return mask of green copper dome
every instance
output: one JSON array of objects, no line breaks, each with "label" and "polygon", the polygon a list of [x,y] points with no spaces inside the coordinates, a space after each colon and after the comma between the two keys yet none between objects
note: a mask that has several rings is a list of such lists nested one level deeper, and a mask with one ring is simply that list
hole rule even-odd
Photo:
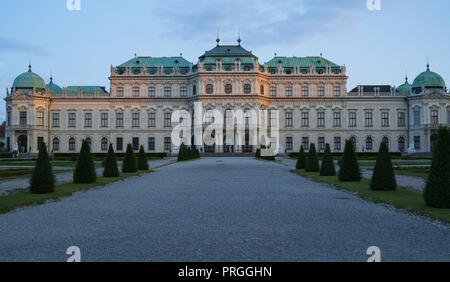
[{"label": "green copper dome", "polygon": [[397,87],[396,90],[399,93],[404,94],[408,94],[410,93],[412,88],[411,84],[408,83],[408,79],[407,76],[405,79],[405,83]]},{"label": "green copper dome", "polygon": [[62,93],[62,88],[56,84],[54,82],[53,84],[53,79],[54,78],[50,77],[50,82],[46,85],[46,89],[47,88],[49,92],[54,93]]},{"label": "green copper dome", "polygon": [[37,89],[45,89],[46,87],[44,80],[37,74],[32,72],[31,70],[31,66],[29,66],[29,68],[28,72],[23,73],[16,77],[13,83],[13,88],[22,89],[32,89],[33,87]]},{"label": "green copper dome", "polygon": [[416,77],[412,85],[412,88],[435,88],[445,89],[446,87],[445,83],[442,77],[438,74],[429,70],[429,65],[427,65],[427,70]]}]

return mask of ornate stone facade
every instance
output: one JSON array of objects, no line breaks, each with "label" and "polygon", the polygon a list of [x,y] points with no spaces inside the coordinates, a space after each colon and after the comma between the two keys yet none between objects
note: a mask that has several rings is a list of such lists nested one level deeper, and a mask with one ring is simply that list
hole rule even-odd
[{"label": "ornate stone facade", "polygon": [[[217,46],[200,57],[198,63],[194,65],[181,57],[136,57],[116,67],[111,67],[110,92],[99,86],[72,86],[61,88],[52,82],[46,85],[40,77],[30,71],[20,75],[7,91],[6,102],[7,119],[6,132],[6,146],[11,150],[37,152],[40,140],[46,142],[52,152],[66,153],[79,151],[82,139],[89,138],[93,152],[105,152],[111,141],[117,152],[124,152],[127,143],[132,143],[136,150],[140,144],[149,152],[172,152],[173,145],[170,139],[172,130],[175,125],[171,120],[171,114],[176,110],[183,109],[192,113],[194,102],[202,102],[205,110],[218,109],[226,116],[226,110],[279,110],[280,143],[283,151],[296,152],[302,144],[307,147],[313,142],[321,151],[328,142],[334,152],[343,151],[345,139],[352,137],[358,151],[375,152],[382,140],[388,141],[390,151],[428,152],[433,149],[436,129],[440,125],[448,125],[450,121],[450,98],[442,78],[428,69],[418,77],[412,86],[407,82],[396,89],[388,85],[361,85],[348,92],[346,67],[337,65],[321,57],[276,57],[264,64],[259,64],[257,57],[239,45],[220,45],[218,40]],[[229,152],[255,151],[256,146],[203,146],[202,151]]]}]

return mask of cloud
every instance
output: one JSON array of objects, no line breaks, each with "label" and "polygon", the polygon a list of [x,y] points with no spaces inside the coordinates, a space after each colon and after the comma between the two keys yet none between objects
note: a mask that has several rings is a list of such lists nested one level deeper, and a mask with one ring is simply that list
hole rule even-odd
[{"label": "cloud", "polygon": [[0,36],[0,51],[14,51],[23,52],[31,55],[44,56],[49,56],[50,54],[47,50],[41,47],[30,44],[12,40],[5,38],[1,38]]},{"label": "cloud", "polygon": [[255,44],[264,45],[274,43],[299,43],[317,35],[327,35],[335,32],[342,28],[350,28],[357,18],[357,11],[366,9],[366,1],[360,0],[347,0],[343,1],[329,0],[286,0],[280,1],[258,0],[249,0],[245,1],[239,0],[178,0],[172,1],[158,0],[156,16],[164,26],[163,36],[182,38],[186,40],[211,40],[211,35],[216,33],[216,29],[220,28],[220,38],[236,38],[239,28],[245,39]]}]

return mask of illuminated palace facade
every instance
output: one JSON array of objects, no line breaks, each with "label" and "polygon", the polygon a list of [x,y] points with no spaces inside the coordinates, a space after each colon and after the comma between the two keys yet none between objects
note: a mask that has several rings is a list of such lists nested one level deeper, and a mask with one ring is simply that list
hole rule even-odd
[{"label": "illuminated palace facade", "polygon": [[[142,144],[147,152],[172,152],[175,148],[171,139],[171,131],[176,124],[172,120],[172,113],[177,110],[193,111],[194,102],[202,102],[204,111],[216,109],[227,115],[227,110],[268,110],[269,114],[262,119],[271,119],[270,111],[278,109],[280,144],[283,152],[297,152],[302,144],[307,150],[312,142],[320,152],[328,142],[333,152],[343,152],[345,139],[352,139],[358,151],[376,152],[381,141],[387,141],[390,151],[411,152],[432,152],[436,142],[436,131],[439,126],[450,124],[450,97],[443,78],[430,70],[429,65],[410,85],[407,80],[397,88],[387,85],[359,85],[348,92],[346,67],[338,65],[320,56],[300,57],[287,57],[277,56],[265,63],[260,63],[255,55],[241,46],[241,41],[236,45],[221,45],[217,39],[217,46],[201,55],[195,65],[182,57],[135,57],[124,63],[111,68],[109,93],[104,86],[75,86],[59,87],[52,79],[47,83],[30,69],[16,78],[6,94],[6,146],[9,150],[36,153],[41,141],[47,142],[50,152],[73,153],[79,152],[83,138],[89,140],[92,152],[106,152],[111,142],[117,152],[123,152],[129,142],[137,150]],[[248,152],[256,150],[256,146],[250,146],[246,137],[243,145],[201,145],[202,152]]]}]

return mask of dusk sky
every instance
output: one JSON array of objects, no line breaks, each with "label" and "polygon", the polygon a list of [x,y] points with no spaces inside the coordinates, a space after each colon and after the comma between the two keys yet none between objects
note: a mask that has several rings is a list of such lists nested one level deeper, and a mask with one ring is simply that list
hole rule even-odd
[{"label": "dusk sky", "polygon": [[280,56],[317,56],[322,52],[324,57],[339,65],[346,65],[349,77],[348,90],[359,84],[382,84],[401,85],[407,71],[410,83],[421,72],[425,70],[428,56],[432,70],[440,74],[449,85],[450,81],[450,58],[448,51],[450,44],[448,12],[450,8],[450,1],[398,0],[381,0],[381,10],[368,10],[366,0],[285,0],[281,1],[205,0],[182,0],[178,1],[162,0],[81,0],[81,11],[71,11],[66,8],[66,0],[15,0],[0,2],[0,86],[1,92],[0,121],[5,120],[5,104],[6,88],[11,86],[15,77],[26,70],[31,57],[33,71],[42,76],[47,83],[52,72],[55,82],[61,86],[76,85],[101,85],[109,88],[108,78],[111,64],[118,65],[133,57],[136,52],[140,56],[178,56],[181,52],[188,61],[197,63],[198,57],[214,46],[218,28],[222,44],[235,44],[240,30],[243,47],[253,52],[262,64],[271,59],[275,52]]}]

